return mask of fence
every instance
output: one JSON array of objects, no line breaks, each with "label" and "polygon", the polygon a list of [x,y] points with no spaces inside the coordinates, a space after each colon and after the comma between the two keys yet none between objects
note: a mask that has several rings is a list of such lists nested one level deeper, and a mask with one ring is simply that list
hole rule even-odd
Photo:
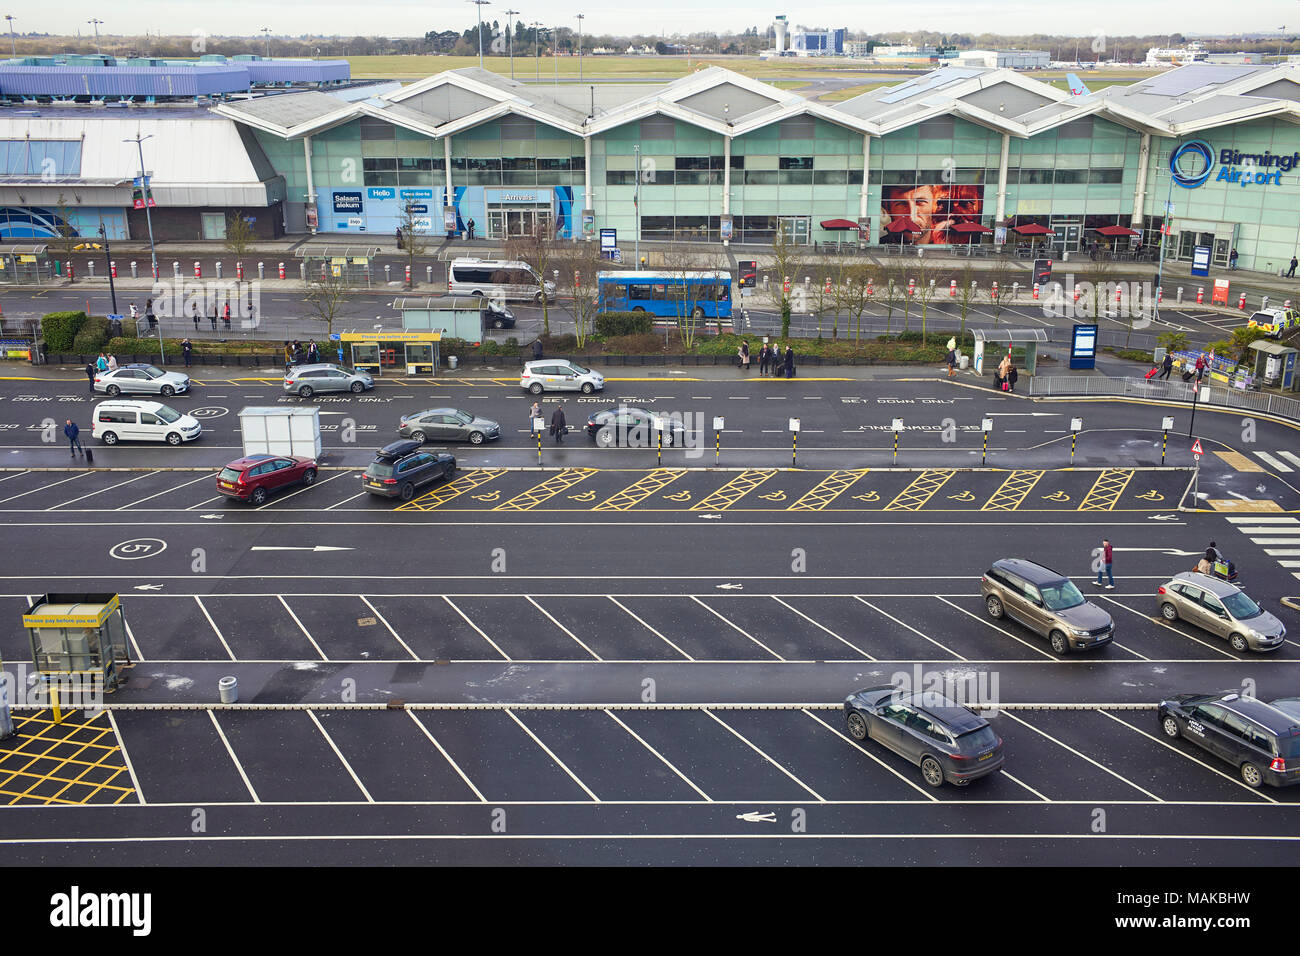
[{"label": "fence", "polygon": [[[1088,396],[1124,396],[1187,403],[1192,403],[1194,383],[1093,376],[1035,376],[1030,379],[1028,395],[1039,397]],[[1269,393],[1248,391],[1203,384],[1200,404],[1232,408],[1274,415],[1300,421],[1300,400]]]}]

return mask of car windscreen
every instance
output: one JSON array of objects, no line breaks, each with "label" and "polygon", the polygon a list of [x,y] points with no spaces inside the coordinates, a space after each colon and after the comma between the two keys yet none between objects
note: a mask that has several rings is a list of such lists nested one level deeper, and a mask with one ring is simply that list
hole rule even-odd
[{"label": "car windscreen", "polygon": [[462,411],[457,411],[453,413],[456,419],[463,424],[469,424],[473,421],[473,417],[467,413]]},{"label": "car windscreen", "polygon": [[156,411],[157,416],[169,424],[178,421],[181,416],[179,412],[168,406],[160,405]]},{"label": "car windscreen", "polygon": [[1085,602],[1083,595],[1071,581],[1065,580],[1056,584],[1042,586],[1041,590],[1046,608],[1053,611],[1059,611],[1079,606]]},{"label": "car windscreen", "polygon": [[571,368],[580,374],[590,374],[591,370],[575,363],[569,363]]},{"label": "car windscreen", "polygon": [[240,470],[229,467],[225,467],[220,471],[219,476],[220,479],[233,482],[239,480],[242,474]]},{"label": "car windscreen", "polygon": [[149,378],[156,378],[165,374],[163,370],[159,368],[149,365],[151,366],[145,366],[139,370],[143,371]]},{"label": "car windscreen", "polygon": [[996,745],[997,738],[991,727],[986,725],[958,736],[956,742],[964,750],[983,750]]},{"label": "car windscreen", "polygon": [[1222,602],[1230,614],[1237,620],[1247,620],[1258,616],[1264,612],[1246,593],[1238,592],[1223,597]]},{"label": "car windscreen", "polygon": [[393,473],[393,464],[390,462],[380,462],[376,461],[371,463],[366,470],[366,475],[376,478],[384,478],[391,477]]}]

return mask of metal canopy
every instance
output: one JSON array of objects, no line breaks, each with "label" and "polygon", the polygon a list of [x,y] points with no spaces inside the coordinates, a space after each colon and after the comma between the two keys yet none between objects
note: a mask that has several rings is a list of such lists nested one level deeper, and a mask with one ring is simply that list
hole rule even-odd
[{"label": "metal canopy", "polygon": [[485,305],[485,298],[476,296],[458,296],[444,295],[425,297],[404,297],[393,300],[392,308],[396,311],[404,311],[427,310],[435,311],[454,310],[465,310],[480,311]]},{"label": "metal canopy", "polygon": [[1045,329],[996,329],[992,330],[980,329],[971,329],[976,342],[985,342],[1010,344],[1032,342],[1049,342]]},{"label": "metal canopy", "polygon": [[36,245],[0,245],[0,255],[34,255],[41,256],[47,254],[48,247],[45,243]]},{"label": "metal canopy", "polygon": [[380,251],[378,247],[368,247],[348,246],[344,247],[319,244],[308,244],[299,248],[296,252],[297,257],[301,259],[342,258],[373,258]]},{"label": "metal canopy", "polygon": [[1276,341],[1258,340],[1250,343],[1248,347],[1253,350],[1264,353],[1274,355],[1284,355],[1294,353],[1300,353],[1300,349],[1292,346],[1288,346]]}]

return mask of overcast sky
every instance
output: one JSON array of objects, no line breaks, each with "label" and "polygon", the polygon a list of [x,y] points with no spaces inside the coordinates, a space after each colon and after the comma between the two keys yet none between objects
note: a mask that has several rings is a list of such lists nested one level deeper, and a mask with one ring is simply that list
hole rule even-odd
[{"label": "overcast sky", "polygon": [[[573,0],[496,0],[482,9],[485,20],[503,20],[507,8],[523,11],[512,19],[577,28],[576,13],[585,13],[584,32],[618,34],[739,30],[751,26],[765,27],[776,14],[787,13],[792,23],[878,32],[925,28],[950,32],[1050,33],[1074,36],[1156,34],[1165,32],[1230,33],[1273,31],[1284,25],[1300,35],[1299,0],[1263,0],[1239,8],[1213,0],[1137,4],[1127,0],[965,2],[942,0],[926,4],[805,3],[761,9],[748,0],[661,0],[654,4]],[[14,30],[64,34],[91,33],[90,18],[100,17],[102,34],[165,34],[254,35],[264,26],[281,35],[318,34],[412,36],[434,29],[465,30],[473,25],[476,13],[468,0],[369,0],[365,4],[309,0],[202,2],[195,0],[138,0],[113,5],[97,0],[62,0],[32,8],[18,3],[7,11],[15,16]]]}]

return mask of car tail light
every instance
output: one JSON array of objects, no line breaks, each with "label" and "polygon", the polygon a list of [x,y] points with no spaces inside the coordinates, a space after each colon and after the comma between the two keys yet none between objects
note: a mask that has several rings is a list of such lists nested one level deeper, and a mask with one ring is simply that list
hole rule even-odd
[{"label": "car tail light", "polygon": [[972,759],[968,756],[960,753],[952,753],[947,755],[952,759],[958,761]]},{"label": "car tail light", "polygon": [[1163,586],[1159,586],[1157,592],[1160,596],[1166,594],[1166,588]]},{"label": "car tail light", "polygon": [[1284,773],[1287,771],[1285,758],[1279,757],[1272,758],[1270,765],[1270,769],[1279,773]]},{"label": "car tail light", "polygon": [[530,371],[525,368],[521,375],[521,377],[525,378],[530,377]]},{"label": "car tail light", "polygon": [[285,382],[286,385],[293,385],[295,380],[291,379],[287,379]]},{"label": "car tail light", "polygon": [[384,479],[383,483],[387,485],[395,484],[396,480],[392,478],[387,478],[389,479]]}]

